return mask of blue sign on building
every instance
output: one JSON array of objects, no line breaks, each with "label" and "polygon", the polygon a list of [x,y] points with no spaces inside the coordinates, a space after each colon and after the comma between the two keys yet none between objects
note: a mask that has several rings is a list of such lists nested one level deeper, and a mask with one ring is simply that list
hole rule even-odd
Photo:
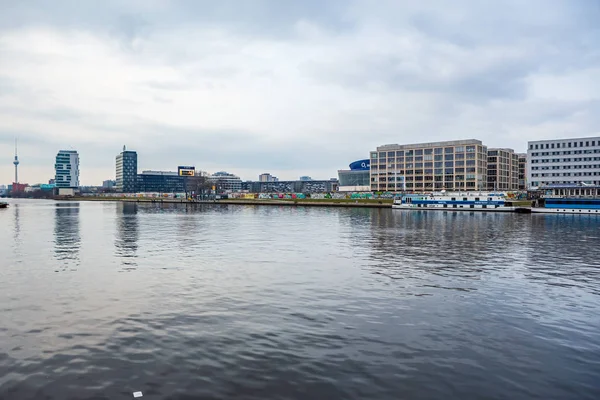
[{"label": "blue sign on building", "polygon": [[370,161],[369,159],[365,159],[363,160],[359,160],[351,163],[349,166],[351,170],[370,170]]}]

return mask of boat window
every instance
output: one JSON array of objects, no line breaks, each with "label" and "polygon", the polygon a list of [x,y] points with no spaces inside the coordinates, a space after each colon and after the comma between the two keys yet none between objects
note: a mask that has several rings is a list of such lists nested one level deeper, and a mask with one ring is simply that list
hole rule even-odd
[{"label": "boat window", "polygon": [[456,201],[456,198],[454,197],[450,199],[453,201]]},{"label": "boat window", "polygon": [[494,200],[490,197],[487,199],[490,201]]},{"label": "boat window", "polygon": [[468,200],[465,196],[463,199],[463,201],[467,201]]},{"label": "boat window", "polygon": [[480,199],[481,198],[477,197],[476,196],[475,201],[480,201]]},{"label": "boat window", "polygon": [[487,208],[487,205],[483,205],[482,208]]}]

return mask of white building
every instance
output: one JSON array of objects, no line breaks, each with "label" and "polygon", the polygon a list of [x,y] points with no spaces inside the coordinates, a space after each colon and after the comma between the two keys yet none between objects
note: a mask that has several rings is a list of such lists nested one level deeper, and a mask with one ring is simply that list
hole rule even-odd
[{"label": "white building", "polygon": [[57,188],[79,188],[79,156],[76,150],[60,150],[56,156],[55,169],[55,182]]},{"label": "white building", "polygon": [[218,193],[224,193],[237,192],[241,191],[242,184],[242,180],[237,176],[233,174],[224,171],[220,171],[213,174],[208,177],[212,183]]},{"label": "white building", "polygon": [[542,185],[561,184],[600,184],[600,137],[588,137],[586,138],[579,138],[533,141],[528,142],[527,161],[528,159],[527,177],[528,189],[534,189]]}]

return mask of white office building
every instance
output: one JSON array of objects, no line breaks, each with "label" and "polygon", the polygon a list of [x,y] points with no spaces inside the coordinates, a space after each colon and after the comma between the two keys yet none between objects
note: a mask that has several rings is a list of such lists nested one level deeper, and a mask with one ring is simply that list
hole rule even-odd
[{"label": "white office building", "polygon": [[60,150],[56,156],[55,167],[55,183],[57,188],[79,188],[79,156],[76,150]]},{"label": "white office building", "polygon": [[534,141],[528,142],[527,161],[528,159],[527,177],[528,189],[535,189],[541,186],[556,184],[587,184],[600,185],[600,137],[589,137],[585,138],[577,138]]}]

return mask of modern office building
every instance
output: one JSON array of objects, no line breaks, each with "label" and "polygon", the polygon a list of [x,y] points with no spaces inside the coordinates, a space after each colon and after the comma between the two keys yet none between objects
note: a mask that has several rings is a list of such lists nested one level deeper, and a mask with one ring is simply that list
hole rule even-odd
[{"label": "modern office building", "polygon": [[489,148],[488,151],[487,178],[487,189],[491,191],[514,191],[518,190],[518,156],[513,149],[503,148]]},{"label": "modern office building", "polygon": [[178,172],[172,171],[153,171],[149,170],[137,175],[137,192],[144,193],[185,193],[185,176],[179,176]]},{"label": "modern office building", "polygon": [[79,156],[76,150],[60,150],[56,156],[55,165],[55,183],[57,188],[79,188]]},{"label": "modern office building", "polygon": [[565,185],[576,184],[600,185],[600,137],[588,137],[586,138],[578,138],[532,141],[528,142],[527,161],[528,159],[527,178],[528,189],[535,189],[541,186],[557,184]]},{"label": "modern office building", "polygon": [[481,141],[473,139],[452,141],[401,145],[395,144],[383,145],[370,153],[370,181],[372,191],[411,192],[426,192],[442,190],[485,190],[487,186],[487,148]]},{"label": "modern office building", "polygon": [[339,186],[339,192],[371,192],[370,177],[370,160],[366,159],[364,160],[359,160],[354,162],[349,165],[350,169],[348,170],[338,170]]},{"label": "modern office building", "polygon": [[242,180],[237,176],[233,174],[224,171],[220,171],[213,174],[209,176],[209,179],[213,184],[218,193],[223,193],[238,192],[242,190]]},{"label": "modern office building", "polygon": [[102,188],[105,189],[113,189],[116,185],[116,181],[114,180],[105,180],[104,182],[103,180]]},{"label": "modern office building", "polygon": [[137,153],[134,151],[128,151],[124,145],[122,152],[116,157],[116,191],[124,193],[135,193],[137,189],[136,187],[137,181]]},{"label": "modern office building", "polygon": [[527,190],[527,153],[518,153],[518,190],[522,191]]}]

